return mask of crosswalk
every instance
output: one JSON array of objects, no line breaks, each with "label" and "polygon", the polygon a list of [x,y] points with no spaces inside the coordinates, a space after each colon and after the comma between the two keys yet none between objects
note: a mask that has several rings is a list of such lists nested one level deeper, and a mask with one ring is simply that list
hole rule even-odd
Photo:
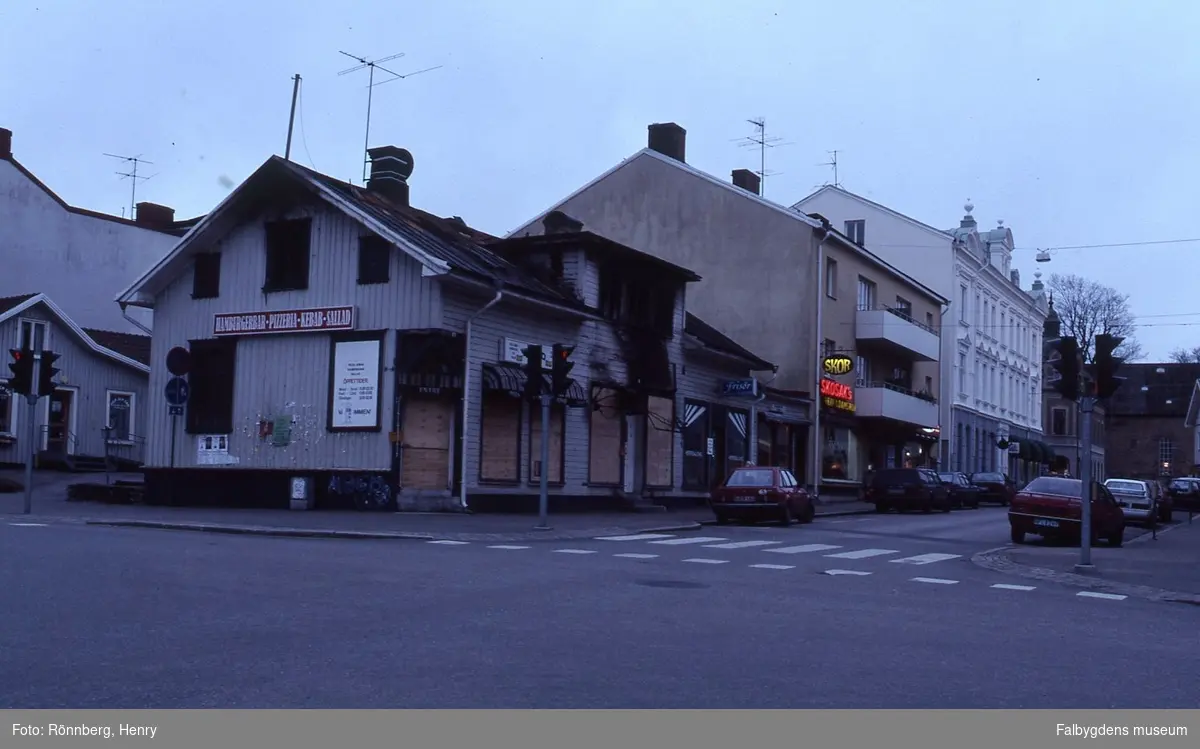
[{"label": "crosswalk", "polygon": [[770,554],[790,555],[815,554],[826,558],[852,560],[881,559],[887,557],[889,563],[922,566],[963,558],[961,554],[943,553],[926,553],[910,556],[895,556],[905,553],[900,549],[877,548],[857,548],[847,549],[844,545],[816,543],[789,545],[784,541],[759,539],[751,540],[733,540],[723,537],[701,536],[683,536],[661,533],[636,534],[598,537],[592,540],[613,543],[643,543],[649,546],[698,546],[702,548],[729,551],[752,550]]}]

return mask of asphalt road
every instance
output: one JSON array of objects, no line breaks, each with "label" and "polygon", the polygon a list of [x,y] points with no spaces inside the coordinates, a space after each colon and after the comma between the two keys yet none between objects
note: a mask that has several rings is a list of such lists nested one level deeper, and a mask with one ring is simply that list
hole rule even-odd
[{"label": "asphalt road", "polygon": [[1081,597],[1078,590],[998,575],[969,564],[970,554],[1007,541],[1003,510],[988,509],[942,515],[841,518],[791,528],[717,527],[667,537],[502,544],[283,539],[69,525],[0,525],[0,708],[410,707],[545,708],[1182,708],[1195,706],[1197,608],[1177,604]]}]

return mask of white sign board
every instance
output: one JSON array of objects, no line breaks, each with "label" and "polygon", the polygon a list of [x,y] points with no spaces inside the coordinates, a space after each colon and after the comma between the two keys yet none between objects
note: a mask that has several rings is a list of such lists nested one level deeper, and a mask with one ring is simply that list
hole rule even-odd
[{"label": "white sign board", "polygon": [[236,464],[240,461],[229,453],[229,435],[203,435],[197,437],[197,465],[229,465]]},{"label": "white sign board", "polygon": [[380,360],[382,344],[380,340],[340,341],[335,344],[333,367],[331,429],[375,429],[379,427],[379,406],[380,402],[379,383]]},{"label": "white sign board", "polygon": [[[503,361],[521,365],[525,365],[526,359],[521,351],[531,343],[503,337],[500,342],[499,358]],[[543,345],[542,351],[543,369],[548,370],[552,369],[553,345]]]}]

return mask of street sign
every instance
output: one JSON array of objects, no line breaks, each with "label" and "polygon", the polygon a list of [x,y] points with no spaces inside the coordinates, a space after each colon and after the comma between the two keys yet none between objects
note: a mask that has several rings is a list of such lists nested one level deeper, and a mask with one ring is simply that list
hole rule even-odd
[{"label": "street sign", "polygon": [[187,381],[181,377],[173,377],[168,382],[165,387],[164,393],[167,400],[170,405],[181,406],[187,403],[189,395],[189,386]]},{"label": "street sign", "polygon": [[176,346],[169,350],[166,359],[166,365],[169,372],[176,377],[181,377],[185,376],[190,372],[191,356],[190,351],[185,348]]},{"label": "street sign", "polygon": [[180,416],[184,415],[184,406],[180,405],[169,405],[168,412],[170,416]]}]

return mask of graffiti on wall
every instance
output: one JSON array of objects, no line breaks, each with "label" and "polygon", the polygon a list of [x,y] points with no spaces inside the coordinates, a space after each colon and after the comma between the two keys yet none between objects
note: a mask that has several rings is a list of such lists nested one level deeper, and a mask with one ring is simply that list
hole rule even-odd
[{"label": "graffiti on wall", "polygon": [[351,499],[359,510],[384,510],[392,508],[393,496],[391,486],[385,476],[378,474],[366,474],[365,473],[335,473],[330,476],[327,488],[330,495]]}]

